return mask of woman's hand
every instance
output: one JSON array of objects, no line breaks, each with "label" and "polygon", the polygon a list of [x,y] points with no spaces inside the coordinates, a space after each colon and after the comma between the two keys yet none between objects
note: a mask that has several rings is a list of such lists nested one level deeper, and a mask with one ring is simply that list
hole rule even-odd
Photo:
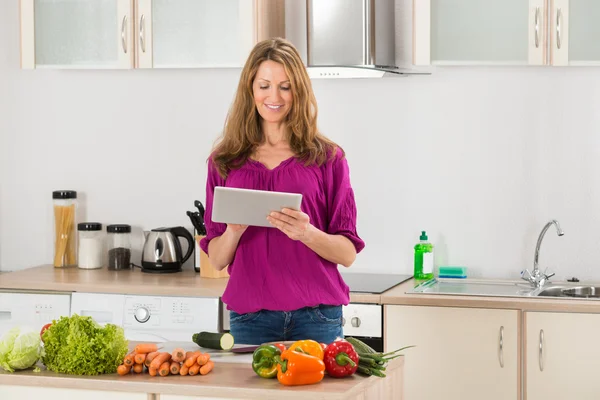
[{"label": "woman's hand", "polygon": [[290,239],[305,242],[309,239],[310,232],[313,227],[310,223],[310,218],[305,212],[285,208],[280,212],[271,212],[267,219],[272,225],[287,235]]}]

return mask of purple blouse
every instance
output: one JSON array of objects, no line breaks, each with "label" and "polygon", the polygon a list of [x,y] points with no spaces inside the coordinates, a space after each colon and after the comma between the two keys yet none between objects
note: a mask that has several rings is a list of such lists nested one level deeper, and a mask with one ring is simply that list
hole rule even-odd
[{"label": "purple blouse", "polygon": [[[322,258],[300,241],[294,241],[276,228],[250,226],[242,235],[232,261],[228,267],[230,277],[222,299],[229,309],[241,314],[261,310],[288,311],[319,305],[347,305],[349,301],[349,289],[339,273],[337,265]],[[205,219],[207,236],[200,241],[200,246],[208,254],[209,241],[223,234],[227,224],[212,222],[211,217],[214,187],[219,186],[298,193],[303,195],[301,208],[308,216],[315,227],[329,234],[345,236],[353,243],[358,253],[366,246],[356,232],[356,208],[353,190],[351,186],[347,160],[338,149],[337,156],[320,166],[306,166],[292,156],[270,171],[261,163],[250,159],[239,169],[230,171],[226,180],[221,178],[213,162],[209,160],[206,190],[206,202]]]}]

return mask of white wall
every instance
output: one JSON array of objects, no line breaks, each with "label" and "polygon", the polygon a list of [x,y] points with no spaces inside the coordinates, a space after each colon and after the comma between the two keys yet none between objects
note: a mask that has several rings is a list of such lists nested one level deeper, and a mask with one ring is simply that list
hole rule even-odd
[{"label": "white wall", "polygon": [[[437,70],[430,76],[374,80],[317,80],[313,82],[320,108],[320,128],[347,150],[359,209],[359,232],[368,244],[352,269],[358,271],[410,273],[412,266],[412,248],[423,228],[437,247],[437,263],[469,266],[472,276],[517,278],[520,270],[531,266],[536,238],[546,220],[557,217],[566,233],[561,239],[549,231],[542,250],[541,263],[556,271],[558,277],[600,278],[596,260],[600,259],[600,113],[600,69],[519,68],[458,68]],[[80,191],[87,219],[110,223],[129,223],[144,229],[169,225],[191,226],[184,211],[193,209],[193,199],[204,200],[205,160],[222,125],[237,83],[238,70],[120,71],[19,71],[17,2],[0,2],[0,50],[0,84],[7,85],[8,103],[0,111],[0,269],[15,270],[52,261],[51,190],[66,188]]]}]

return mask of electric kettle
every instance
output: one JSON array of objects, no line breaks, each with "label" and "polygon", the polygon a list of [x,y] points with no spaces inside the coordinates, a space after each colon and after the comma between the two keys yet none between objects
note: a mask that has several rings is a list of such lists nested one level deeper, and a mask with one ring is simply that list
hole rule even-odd
[{"label": "electric kettle", "polygon": [[[194,250],[194,240],[191,234],[183,227],[169,227],[153,229],[149,232],[145,240],[142,252],[142,272],[161,273],[180,272],[183,264],[188,260]],[[183,257],[179,237],[185,238],[189,244],[186,253]]]}]

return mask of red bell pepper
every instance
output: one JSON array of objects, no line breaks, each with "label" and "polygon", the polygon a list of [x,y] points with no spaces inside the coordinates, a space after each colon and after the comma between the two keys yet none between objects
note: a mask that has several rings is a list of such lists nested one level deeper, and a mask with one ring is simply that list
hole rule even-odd
[{"label": "red bell pepper", "polygon": [[332,342],[332,343],[327,346],[324,353],[324,361],[327,373],[331,376],[338,378],[348,376],[354,374],[358,368],[359,360],[359,356],[352,345],[352,344],[343,339]]}]

